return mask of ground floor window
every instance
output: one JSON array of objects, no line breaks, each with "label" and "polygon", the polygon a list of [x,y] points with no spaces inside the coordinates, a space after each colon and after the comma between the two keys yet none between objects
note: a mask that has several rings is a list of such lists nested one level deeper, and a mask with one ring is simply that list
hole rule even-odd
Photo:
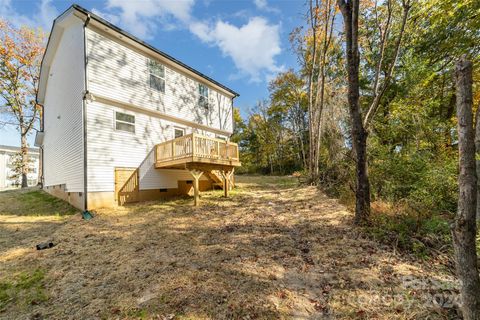
[{"label": "ground floor window", "polygon": [[218,139],[226,141],[227,139],[227,137],[225,136],[220,135],[216,135],[216,139]]},{"label": "ground floor window", "polygon": [[185,132],[186,131],[182,128],[175,127],[174,130],[174,138],[178,138],[184,136]]},{"label": "ground floor window", "polygon": [[133,115],[128,114],[119,112],[115,112],[115,129],[119,131],[124,131],[128,132],[135,133],[135,116]]}]

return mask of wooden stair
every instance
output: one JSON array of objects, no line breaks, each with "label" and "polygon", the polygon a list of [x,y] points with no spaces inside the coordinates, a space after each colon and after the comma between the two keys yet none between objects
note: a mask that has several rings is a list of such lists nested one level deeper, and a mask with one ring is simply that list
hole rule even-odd
[{"label": "wooden stair", "polygon": [[220,174],[214,170],[210,170],[212,171],[206,171],[204,172],[207,178],[211,181],[214,186],[219,186],[222,190],[223,188],[223,181]]},{"label": "wooden stair", "polygon": [[[204,171],[205,176],[210,179],[212,183],[215,186],[219,186],[223,191],[224,184],[222,176],[219,170],[211,170],[209,171]],[[229,188],[231,191],[234,187],[234,175],[233,173],[230,177],[229,182]],[[234,169],[231,170],[234,171]]]}]

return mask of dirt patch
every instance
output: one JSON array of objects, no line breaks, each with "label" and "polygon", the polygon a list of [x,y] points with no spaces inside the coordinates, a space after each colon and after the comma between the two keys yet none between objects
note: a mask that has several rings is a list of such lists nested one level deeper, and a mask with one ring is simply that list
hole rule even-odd
[{"label": "dirt patch", "polygon": [[[221,190],[203,194],[200,207],[192,208],[190,199],[167,202],[152,202],[111,210],[99,210],[93,220],[83,221],[79,214],[50,221],[48,217],[31,221],[34,227],[24,221],[28,217],[0,216],[1,232],[17,233],[14,246],[8,237],[0,237],[0,279],[34,269],[45,270],[43,283],[47,299],[33,305],[8,304],[0,313],[0,317],[20,319],[40,318],[51,319],[122,319],[126,318],[165,319],[305,319],[338,318],[399,319],[450,318],[456,316],[450,302],[455,293],[454,278],[443,266],[432,261],[416,261],[412,257],[399,255],[388,248],[365,238],[352,224],[352,215],[335,200],[327,198],[314,187],[298,187],[296,178],[254,177],[237,177],[238,187],[229,199],[221,198]],[[59,244],[50,250],[36,251],[32,248],[38,240],[51,240]]]}]

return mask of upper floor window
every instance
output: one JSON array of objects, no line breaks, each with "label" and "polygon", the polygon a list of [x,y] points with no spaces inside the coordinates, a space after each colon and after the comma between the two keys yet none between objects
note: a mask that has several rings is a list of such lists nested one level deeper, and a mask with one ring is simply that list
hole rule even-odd
[{"label": "upper floor window", "polygon": [[135,116],[133,115],[128,114],[119,112],[115,112],[115,129],[120,131],[124,131],[128,132],[135,133]]},{"label": "upper floor window", "polygon": [[209,90],[207,86],[199,83],[198,86],[198,91],[199,95],[198,102],[198,106],[208,109],[209,105],[208,104],[208,98]]},{"label": "upper floor window", "polygon": [[153,60],[149,60],[148,64],[149,70],[149,80],[150,88],[154,89],[163,93],[165,93],[165,67],[161,64]]}]

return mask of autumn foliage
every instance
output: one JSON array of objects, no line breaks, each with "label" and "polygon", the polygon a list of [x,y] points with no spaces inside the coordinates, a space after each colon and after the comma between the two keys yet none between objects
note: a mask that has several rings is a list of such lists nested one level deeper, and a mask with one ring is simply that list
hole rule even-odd
[{"label": "autumn foliage", "polygon": [[8,125],[13,126],[20,132],[22,165],[20,168],[22,179],[22,187],[27,187],[28,158],[27,137],[35,127],[39,125],[39,119],[41,115],[41,109],[36,103],[41,60],[44,52],[45,42],[45,34],[40,30],[36,30],[23,26],[19,28],[4,20],[0,20],[0,117],[0,126]]}]

